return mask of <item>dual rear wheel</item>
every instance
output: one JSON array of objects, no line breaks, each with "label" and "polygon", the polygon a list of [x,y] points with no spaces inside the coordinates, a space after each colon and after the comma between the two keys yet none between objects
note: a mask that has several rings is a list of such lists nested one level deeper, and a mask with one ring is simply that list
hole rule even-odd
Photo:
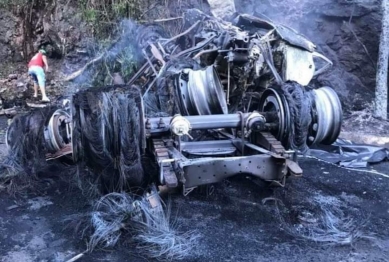
[{"label": "dual rear wheel", "polygon": [[[307,145],[322,144],[328,145],[334,143],[340,134],[342,122],[342,107],[339,99],[335,91],[329,87],[321,87],[321,88],[309,90],[304,92],[309,92],[308,96],[311,101],[310,114],[310,122],[307,134]],[[271,133],[286,147],[290,146],[289,136],[293,126],[296,122],[292,120],[290,103],[282,89],[276,88],[269,88],[264,91],[261,97],[259,104],[259,112],[277,112],[278,118],[278,127]],[[307,117],[303,115],[300,117]]]}]

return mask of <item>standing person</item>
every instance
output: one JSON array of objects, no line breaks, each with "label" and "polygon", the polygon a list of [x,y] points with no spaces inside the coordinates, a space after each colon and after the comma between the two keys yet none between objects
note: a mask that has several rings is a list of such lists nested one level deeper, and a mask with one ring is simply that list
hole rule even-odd
[{"label": "standing person", "polygon": [[[45,87],[45,71],[47,72],[49,68],[48,69],[48,64],[46,56],[46,51],[42,49],[40,49],[38,53],[34,55],[34,56],[30,61],[28,65],[28,74],[33,78],[34,82],[34,97],[36,98],[38,95],[38,84],[42,94],[42,101],[46,102],[50,102],[49,98],[47,97]],[[45,70],[44,72],[44,68],[45,66]]]}]

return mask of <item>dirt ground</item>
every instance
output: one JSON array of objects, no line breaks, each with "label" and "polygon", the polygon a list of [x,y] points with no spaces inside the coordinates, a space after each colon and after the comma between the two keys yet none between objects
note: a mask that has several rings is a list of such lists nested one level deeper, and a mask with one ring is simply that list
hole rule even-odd
[{"label": "dirt ground", "polygon": [[[374,166],[375,173],[345,169],[312,159],[299,159],[304,172],[303,177],[291,179],[285,188],[272,188],[258,180],[243,176],[234,178],[211,187],[196,191],[185,197],[178,194],[170,196],[173,209],[173,218],[181,231],[194,230],[200,237],[197,244],[190,253],[186,261],[389,261],[389,163],[384,163]],[[54,174],[37,185],[37,192],[10,196],[3,189],[0,193],[0,261],[4,262],[25,261],[65,261],[85,251],[87,232],[83,237],[81,230],[76,228],[68,219],[90,210],[90,202],[77,187]],[[347,244],[319,242],[324,238],[308,239],[314,237],[313,233],[305,234],[304,228],[315,227],[324,211],[331,212],[356,227],[352,229],[346,225],[344,231],[353,231]],[[154,261],[140,256],[128,243],[129,236],[122,235],[120,243],[114,248],[107,250],[98,250],[86,254],[77,261]]]},{"label": "dirt ground", "polygon": [[366,110],[352,112],[350,115],[344,116],[342,130],[340,137],[353,141],[354,143],[371,144],[385,147],[389,149],[389,121],[379,120],[373,117],[372,109],[364,109]]}]

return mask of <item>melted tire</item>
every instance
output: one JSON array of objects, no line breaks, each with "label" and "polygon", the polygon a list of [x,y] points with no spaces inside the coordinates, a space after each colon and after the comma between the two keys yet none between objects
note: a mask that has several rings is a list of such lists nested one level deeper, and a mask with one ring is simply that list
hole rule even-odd
[{"label": "melted tire", "polygon": [[87,167],[95,173],[99,182],[100,190],[102,193],[117,192],[128,190],[142,186],[144,179],[144,174],[141,159],[141,148],[143,132],[141,121],[142,112],[141,95],[138,89],[125,88],[127,89],[116,88],[118,89],[95,91],[86,91],[75,94],[73,98],[73,141],[74,159],[85,163]]}]

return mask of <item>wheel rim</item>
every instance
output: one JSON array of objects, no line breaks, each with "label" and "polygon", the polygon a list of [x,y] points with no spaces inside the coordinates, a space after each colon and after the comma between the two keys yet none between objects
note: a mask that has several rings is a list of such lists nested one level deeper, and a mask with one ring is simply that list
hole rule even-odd
[{"label": "wheel rim", "polygon": [[[187,87],[187,92],[190,99],[183,101],[186,105],[186,109],[192,109],[192,112],[189,111],[190,114],[195,115],[228,114],[228,109],[222,85],[219,77],[216,71],[212,65],[204,70],[189,70],[189,79]],[[182,93],[184,93],[185,89],[182,89]]]},{"label": "wheel rim", "polygon": [[310,134],[313,139],[311,144],[318,144],[320,143],[328,145],[334,143],[340,134],[343,117],[342,116],[342,107],[338,96],[332,88],[328,87],[322,87],[313,91],[314,99],[314,120],[312,124],[312,128]]},{"label": "wheel rim", "polygon": [[287,141],[287,136],[289,128],[290,123],[289,116],[289,109],[286,100],[276,90],[272,88],[268,88],[262,95],[259,104],[259,112],[272,112],[276,111],[277,113],[279,123],[278,128],[274,131],[272,133],[276,138],[285,144]]}]

